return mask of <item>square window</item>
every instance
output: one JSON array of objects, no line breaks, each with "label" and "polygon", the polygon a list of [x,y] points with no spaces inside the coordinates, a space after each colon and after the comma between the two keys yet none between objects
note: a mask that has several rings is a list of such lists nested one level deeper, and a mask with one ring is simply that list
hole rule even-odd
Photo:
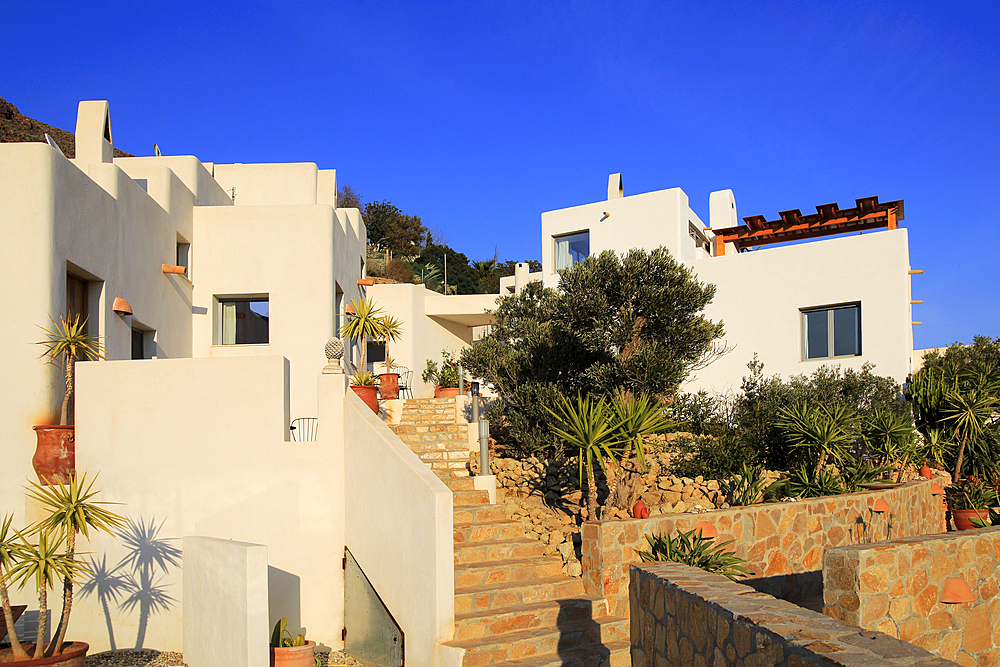
[{"label": "square window", "polygon": [[851,304],[810,309],[801,311],[802,341],[802,360],[808,360],[861,355],[861,327],[860,304]]},{"label": "square window", "polygon": [[555,245],[555,271],[567,269],[574,264],[583,260],[589,255],[589,231],[554,237]]},{"label": "square window", "polygon": [[236,345],[269,344],[269,307],[268,300],[265,296],[248,298],[231,298],[219,297],[219,335],[218,344],[225,345]]}]

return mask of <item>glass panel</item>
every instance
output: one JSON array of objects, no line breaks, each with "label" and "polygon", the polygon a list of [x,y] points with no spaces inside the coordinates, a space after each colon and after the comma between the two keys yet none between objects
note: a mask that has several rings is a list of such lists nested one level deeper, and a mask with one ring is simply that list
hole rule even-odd
[{"label": "glass panel", "polygon": [[858,334],[858,307],[840,308],[833,311],[834,340],[834,356],[851,355],[859,355]]},{"label": "glass panel", "polygon": [[581,261],[589,255],[589,232],[581,232],[583,233],[573,234],[555,238],[555,267],[557,271],[569,268],[573,264]]},{"label": "glass panel", "polygon": [[235,300],[223,302],[222,307],[222,345],[230,345],[267,344],[269,340],[269,314],[268,301]]},{"label": "glass panel", "polygon": [[131,335],[132,344],[131,359],[134,360],[140,360],[145,358],[143,342],[143,333],[141,330],[133,329]]},{"label": "glass panel", "polygon": [[804,312],[806,328],[806,359],[824,358],[829,356],[828,311]]}]

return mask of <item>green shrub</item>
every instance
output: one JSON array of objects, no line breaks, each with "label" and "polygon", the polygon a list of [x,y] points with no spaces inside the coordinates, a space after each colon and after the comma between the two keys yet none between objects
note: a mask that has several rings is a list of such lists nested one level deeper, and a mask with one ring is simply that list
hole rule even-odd
[{"label": "green shrub", "polygon": [[749,465],[744,462],[739,473],[724,481],[721,486],[727,497],[729,503],[733,506],[745,506],[762,502],[764,495],[764,491],[767,485],[764,476],[764,467],[760,465]]},{"label": "green shrub", "polygon": [[728,432],[717,437],[706,436],[699,438],[681,437],[677,442],[679,456],[672,461],[669,467],[672,474],[681,477],[696,477],[700,475],[710,479],[719,479],[737,474],[745,464],[753,464],[756,459],[756,453],[745,445],[745,441],[734,433]]},{"label": "green shrub", "polygon": [[695,535],[694,531],[687,532],[677,531],[676,536],[651,534],[645,537],[650,546],[650,551],[635,551],[642,561],[666,561],[680,563],[724,576],[735,581],[738,576],[754,574],[743,565],[746,561],[736,556],[728,547],[736,540],[730,540],[715,544],[712,538],[705,538]]}]

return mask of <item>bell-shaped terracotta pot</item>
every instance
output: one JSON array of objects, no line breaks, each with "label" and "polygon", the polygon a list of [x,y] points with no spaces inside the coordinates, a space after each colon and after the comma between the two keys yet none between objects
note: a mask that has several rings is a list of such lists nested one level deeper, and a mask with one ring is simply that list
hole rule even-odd
[{"label": "bell-shaped terracotta pot", "polygon": [[945,579],[942,589],[941,603],[951,604],[974,602],[976,597],[965,579],[958,577]]},{"label": "bell-shaped terracotta pot", "polygon": [[695,535],[705,539],[709,539],[717,537],[718,533],[715,527],[707,521],[700,521],[695,525],[694,529]]},{"label": "bell-shaped terracotta pot", "polygon": [[639,500],[632,509],[632,516],[635,518],[644,519],[648,519],[650,515],[648,508],[642,500]]}]

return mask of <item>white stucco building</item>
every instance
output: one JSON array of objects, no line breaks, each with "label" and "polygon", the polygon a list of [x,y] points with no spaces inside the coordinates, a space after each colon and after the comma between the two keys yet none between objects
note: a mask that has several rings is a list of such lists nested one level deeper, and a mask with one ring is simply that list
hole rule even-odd
[{"label": "white stucco building", "polygon": [[548,288],[558,285],[559,271],[589,255],[610,249],[621,255],[631,249],[666,246],[677,260],[690,267],[701,281],[716,285],[716,296],[705,311],[710,320],[723,320],[730,352],[690,378],[684,389],[722,392],[738,388],[748,363],[756,352],[767,374],[809,374],[825,363],[858,369],[866,362],[874,363],[877,373],[903,381],[912,367],[911,278],[906,230],[897,226],[903,218],[903,201],[879,203],[877,196],[858,200],[855,208],[840,210],[836,204],[817,205],[817,213],[804,215],[798,210],[781,212],[773,222],[756,215],[739,220],[732,190],[710,193],[708,226],[691,210],[688,197],[679,187],[625,197],[620,173],[609,176],[607,200],[542,213],[541,220],[542,272],[528,274],[526,266],[519,266],[515,276],[501,280],[501,293],[511,293],[530,280],[541,280]]}]

